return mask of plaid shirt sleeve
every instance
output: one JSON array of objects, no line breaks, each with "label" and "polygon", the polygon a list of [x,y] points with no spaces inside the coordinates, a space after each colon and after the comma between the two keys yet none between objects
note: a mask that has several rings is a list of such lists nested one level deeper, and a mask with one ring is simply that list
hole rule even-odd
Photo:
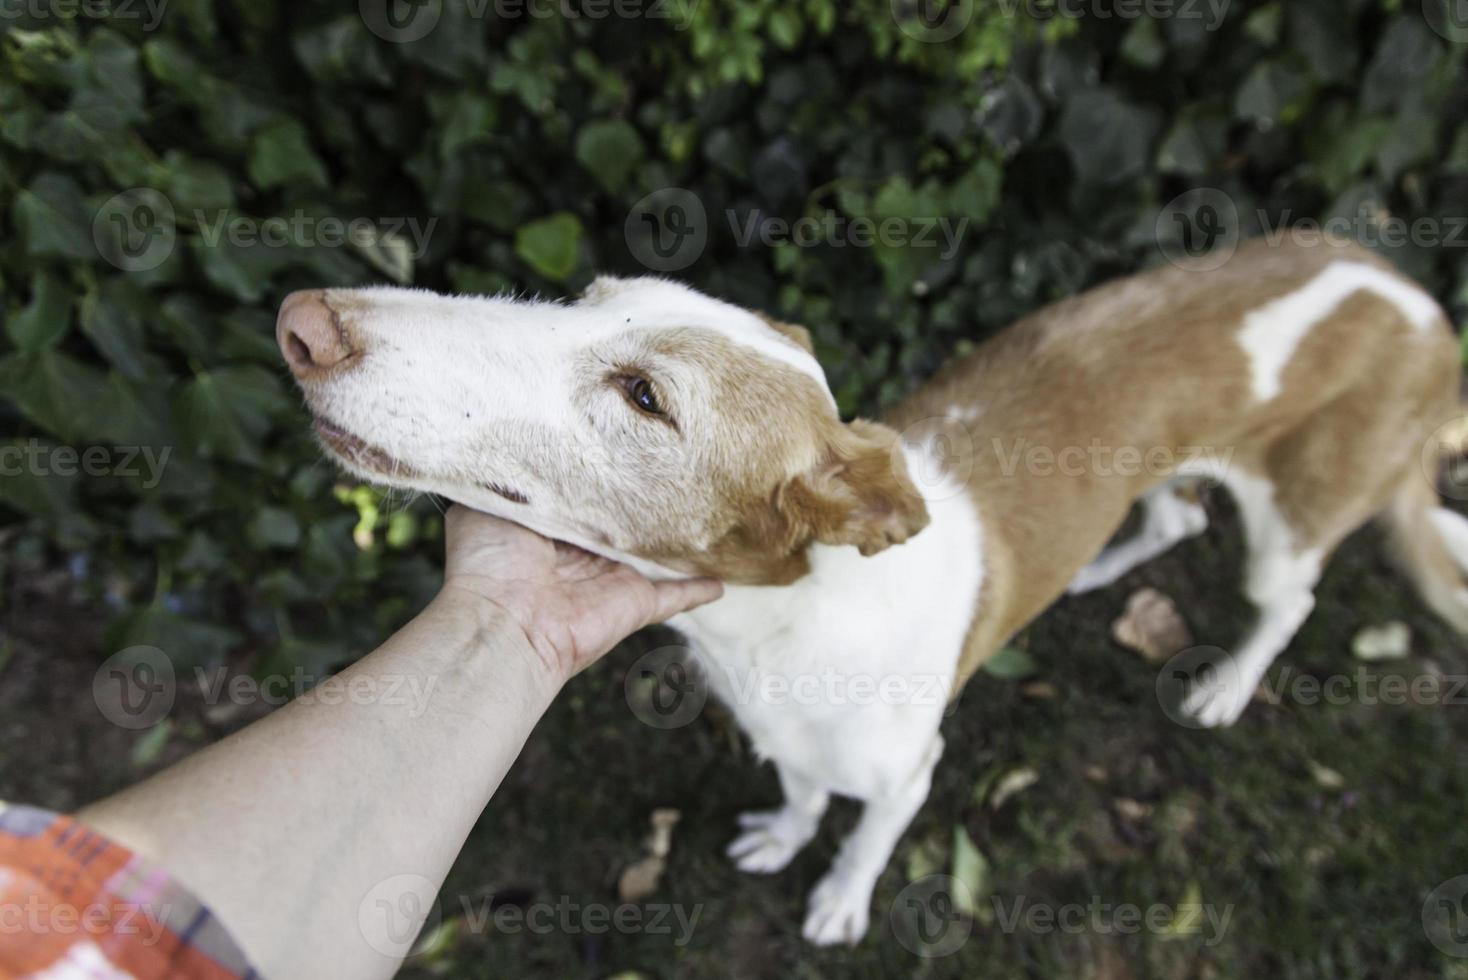
[{"label": "plaid shirt sleeve", "polygon": [[219,920],[166,873],[66,816],[0,802],[0,980],[85,978],[89,980],[258,980],[258,976]]}]

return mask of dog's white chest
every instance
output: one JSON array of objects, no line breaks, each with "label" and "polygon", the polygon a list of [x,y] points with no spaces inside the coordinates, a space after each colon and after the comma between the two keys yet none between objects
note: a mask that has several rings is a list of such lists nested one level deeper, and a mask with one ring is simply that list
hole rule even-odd
[{"label": "dog's white chest", "polygon": [[733,711],[758,753],[832,791],[861,799],[873,798],[915,766],[929,746],[949,698],[963,644],[977,604],[983,575],[982,532],[977,512],[965,493],[948,492],[928,501],[931,525],[905,544],[865,558],[851,548],[816,547],[810,575],[790,587],[730,587],[722,600],[673,622],[690,638],[713,693]]}]

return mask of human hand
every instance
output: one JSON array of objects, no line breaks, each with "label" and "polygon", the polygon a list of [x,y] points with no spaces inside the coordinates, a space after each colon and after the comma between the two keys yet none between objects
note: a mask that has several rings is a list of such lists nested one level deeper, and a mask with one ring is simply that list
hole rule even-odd
[{"label": "human hand", "polygon": [[559,541],[550,540],[516,524],[455,504],[446,514],[446,564],[444,590],[476,596],[503,610],[524,632],[532,647],[562,683],[589,665],[635,630],[721,597],[723,585],[711,579],[652,582],[631,568]]}]

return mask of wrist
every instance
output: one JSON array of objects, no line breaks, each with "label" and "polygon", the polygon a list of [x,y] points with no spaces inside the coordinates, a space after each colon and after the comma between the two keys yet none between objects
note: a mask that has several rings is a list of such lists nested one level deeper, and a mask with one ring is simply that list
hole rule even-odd
[{"label": "wrist", "polygon": [[462,586],[450,578],[423,614],[444,616],[473,631],[469,643],[472,652],[477,653],[493,650],[498,657],[507,654],[522,659],[534,676],[534,682],[553,697],[570,677],[559,657],[536,642],[532,633],[511,610],[484,595],[480,591]]}]

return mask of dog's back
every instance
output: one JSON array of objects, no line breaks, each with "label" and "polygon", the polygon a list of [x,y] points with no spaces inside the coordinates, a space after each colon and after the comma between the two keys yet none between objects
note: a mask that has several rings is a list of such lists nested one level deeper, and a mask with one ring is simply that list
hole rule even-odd
[{"label": "dog's back", "polygon": [[1118,529],[1135,501],[1180,474],[1230,482],[1236,494],[1265,493],[1301,549],[1330,550],[1343,535],[1403,493],[1423,499],[1418,456],[1435,427],[1456,413],[1459,371],[1456,346],[1438,306],[1416,286],[1359,246],[1273,246],[1261,240],[1246,244],[1223,268],[1204,274],[1166,266],[1043,308],[951,365],[889,414],[888,422],[901,429],[940,415],[956,424],[947,463],[966,483],[986,524],[986,597],[959,674],[964,678],[1010,635],[1049,605]]}]

